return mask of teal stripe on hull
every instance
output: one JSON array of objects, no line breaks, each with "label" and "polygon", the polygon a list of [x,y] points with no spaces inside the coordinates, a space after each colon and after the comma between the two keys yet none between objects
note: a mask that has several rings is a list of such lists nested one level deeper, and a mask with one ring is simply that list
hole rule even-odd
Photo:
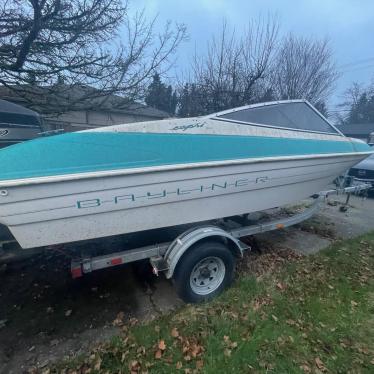
[{"label": "teal stripe on hull", "polygon": [[[355,152],[356,150],[352,143],[344,141],[332,141],[286,138],[242,136],[170,134],[139,133],[82,132],[84,133],[72,133],[29,141],[0,150],[0,180],[5,180],[98,171],[176,164],[248,158],[299,155],[337,153]],[[370,150],[368,146],[360,145],[360,151]]]}]

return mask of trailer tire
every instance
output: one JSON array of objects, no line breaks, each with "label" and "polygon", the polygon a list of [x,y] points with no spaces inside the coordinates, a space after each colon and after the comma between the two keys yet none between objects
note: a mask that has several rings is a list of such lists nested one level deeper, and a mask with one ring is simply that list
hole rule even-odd
[{"label": "trailer tire", "polygon": [[211,300],[222,292],[225,288],[231,284],[234,276],[235,264],[235,258],[230,249],[223,244],[217,241],[205,241],[207,242],[198,243],[189,249],[180,260],[177,266],[173,277],[177,293],[182,300],[189,303],[196,303]]}]

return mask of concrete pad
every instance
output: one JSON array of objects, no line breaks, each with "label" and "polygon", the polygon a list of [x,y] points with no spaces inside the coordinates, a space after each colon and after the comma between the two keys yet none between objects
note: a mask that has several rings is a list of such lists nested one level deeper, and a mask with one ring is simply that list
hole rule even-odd
[{"label": "concrete pad", "polygon": [[[349,239],[366,233],[374,230],[374,199],[370,198],[364,198],[357,196],[351,196],[347,211],[343,213],[340,209],[344,204],[346,200],[346,195],[333,196],[328,199],[329,203],[323,204],[320,211],[310,219],[295,227],[291,227],[284,230],[265,233],[260,235],[256,235],[259,241],[265,241],[275,247],[286,248],[291,249],[306,255],[314,254],[327,247],[332,243],[334,239]],[[328,235],[331,231],[332,237]]]},{"label": "concrete pad", "polygon": [[351,197],[347,212],[341,212],[339,209],[342,203],[344,203],[346,198],[345,196],[336,196],[330,198],[329,201],[337,202],[337,206],[333,206],[326,204],[318,214],[317,217],[323,222],[326,220],[334,224],[334,230],[338,238],[346,239],[361,235],[373,230],[374,230],[374,198],[365,198],[354,196]]},{"label": "concrete pad", "polygon": [[309,255],[317,253],[321,250],[329,246],[332,242],[331,240],[321,237],[315,234],[299,230],[289,230],[291,232],[281,244],[283,248],[284,247],[301,253],[305,255]]},{"label": "concrete pad", "polygon": [[290,227],[284,230],[274,231],[264,234],[256,235],[260,249],[263,244],[265,248],[269,244],[275,249],[290,249],[305,255],[309,255],[314,254],[325,248],[331,244],[332,240],[320,236],[314,233],[307,232],[295,227]]}]

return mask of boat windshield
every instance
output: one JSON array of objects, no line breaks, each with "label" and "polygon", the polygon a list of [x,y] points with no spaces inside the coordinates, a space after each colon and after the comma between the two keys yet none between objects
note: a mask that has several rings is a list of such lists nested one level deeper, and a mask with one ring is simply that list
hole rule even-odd
[{"label": "boat windshield", "polygon": [[286,103],[279,103],[237,110],[217,116],[218,119],[224,119],[236,122],[275,127],[308,131],[337,134],[338,132],[309,105],[304,102],[288,102]]}]

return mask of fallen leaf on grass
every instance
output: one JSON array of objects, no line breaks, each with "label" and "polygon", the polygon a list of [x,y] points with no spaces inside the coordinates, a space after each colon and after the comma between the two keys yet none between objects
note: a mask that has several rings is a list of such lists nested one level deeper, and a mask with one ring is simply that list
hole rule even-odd
[{"label": "fallen leaf on grass", "polygon": [[155,354],[155,359],[160,359],[162,356],[162,351],[161,350],[157,350]]},{"label": "fallen leaf on grass", "polygon": [[177,338],[179,335],[178,329],[177,328],[173,328],[171,331],[171,335],[172,337]]},{"label": "fallen leaf on grass", "polygon": [[101,358],[98,358],[94,366],[94,370],[100,371],[98,370],[100,370],[102,361]]},{"label": "fallen leaf on grass", "polygon": [[139,361],[134,360],[130,362],[129,367],[130,371],[133,372],[137,373],[138,372],[140,368],[140,364]]},{"label": "fallen leaf on grass", "polygon": [[358,347],[357,350],[361,353],[367,355],[369,354],[369,349],[365,347]]},{"label": "fallen leaf on grass", "polygon": [[182,368],[183,365],[182,362],[178,361],[176,364],[176,369],[178,369],[178,370]]},{"label": "fallen leaf on grass", "polygon": [[253,307],[253,309],[255,312],[259,310],[261,306],[261,304],[257,301],[255,301]]},{"label": "fallen leaf on grass", "polygon": [[130,318],[129,323],[131,326],[134,326],[138,324],[138,319],[136,318]]},{"label": "fallen leaf on grass", "polygon": [[306,373],[310,373],[311,371],[311,369],[308,365],[304,364],[299,367]]},{"label": "fallen leaf on grass", "polygon": [[204,352],[204,348],[202,347],[197,339],[193,337],[189,338],[184,337],[179,335],[178,339],[179,341],[182,345],[182,352],[184,356],[184,361],[189,361],[193,358],[199,357]]},{"label": "fallen leaf on grass", "polygon": [[164,351],[166,349],[166,345],[164,340],[160,340],[158,344],[158,348],[162,351]]},{"label": "fallen leaf on grass", "polygon": [[196,344],[193,344],[190,350],[191,353],[194,358],[198,356],[202,351],[202,347]]},{"label": "fallen leaf on grass", "polygon": [[140,346],[137,350],[138,351],[136,351],[138,355],[144,355],[146,354],[146,350],[144,346]]},{"label": "fallen leaf on grass", "polygon": [[198,369],[202,369],[204,365],[204,361],[203,360],[200,360],[196,361],[196,368]]},{"label": "fallen leaf on grass", "polygon": [[122,326],[124,322],[123,321],[125,314],[124,316],[124,312],[119,312],[113,322],[112,321],[113,326],[118,326],[118,327]]},{"label": "fallen leaf on grass", "polygon": [[315,361],[317,368],[323,371],[324,370],[326,370],[326,367],[325,366],[319,357],[315,358]]},{"label": "fallen leaf on grass", "polygon": [[237,342],[232,342],[230,338],[230,337],[225,335],[223,338],[224,338],[224,341],[227,349],[228,348],[233,349],[237,348],[238,344]]}]

